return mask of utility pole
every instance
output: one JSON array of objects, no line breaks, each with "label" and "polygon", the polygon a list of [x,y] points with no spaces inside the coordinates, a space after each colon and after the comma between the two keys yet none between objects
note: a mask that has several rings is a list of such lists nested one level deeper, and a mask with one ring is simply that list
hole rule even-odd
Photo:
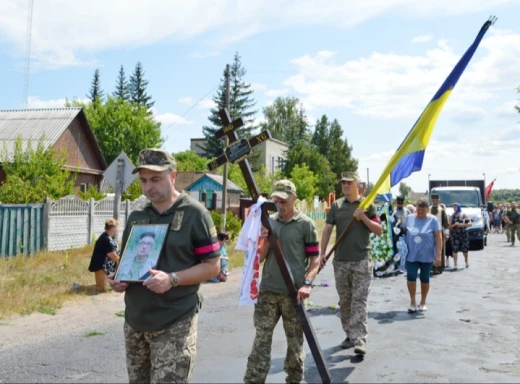
[{"label": "utility pole", "polygon": [[[225,233],[226,227],[226,223],[227,201],[227,191],[228,169],[228,164],[227,161],[224,165],[223,180],[222,203],[222,216],[223,214],[222,220],[221,231]],[[225,104],[225,108],[230,112],[230,65],[227,63],[226,68],[225,79],[226,83]],[[229,145],[229,139],[228,135],[225,135],[224,149]]]},{"label": "utility pole", "polygon": [[33,5],[33,0],[28,0],[28,9],[26,31],[26,47],[25,56],[24,79],[22,107],[23,109],[27,108],[28,94],[29,85],[30,67],[31,48],[32,32]]},{"label": "utility pole", "polygon": [[369,185],[369,169],[367,166],[367,189]]}]

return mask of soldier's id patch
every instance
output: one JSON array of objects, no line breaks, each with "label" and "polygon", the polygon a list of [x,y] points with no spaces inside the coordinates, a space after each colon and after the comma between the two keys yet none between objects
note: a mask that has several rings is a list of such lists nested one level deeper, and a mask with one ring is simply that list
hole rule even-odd
[{"label": "soldier's id patch", "polygon": [[150,219],[144,219],[142,220],[135,220],[130,223],[131,225],[140,224],[150,224]]},{"label": "soldier's id patch", "polygon": [[171,231],[179,231],[181,227],[184,215],[184,210],[180,210],[175,212],[171,227]]},{"label": "soldier's id patch", "polygon": [[210,231],[210,235],[213,239],[213,237],[217,237],[217,232],[215,227],[213,227],[215,226],[211,227],[209,231]]}]

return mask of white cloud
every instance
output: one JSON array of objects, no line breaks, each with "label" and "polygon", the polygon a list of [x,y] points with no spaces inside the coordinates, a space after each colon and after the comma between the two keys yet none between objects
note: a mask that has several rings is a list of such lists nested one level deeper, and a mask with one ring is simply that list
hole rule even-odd
[{"label": "white cloud", "polygon": [[494,108],[492,111],[495,116],[503,118],[513,118],[520,119],[520,114],[519,114],[517,109],[515,109],[515,105],[520,107],[520,101],[508,101]]},{"label": "white cloud", "polygon": [[[42,100],[37,96],[29,96],[27,102],[27,108],[32,109],[60,108],[65,108],[66,102],[65,98],[50,100]],[[85,98],[86,99],[73,99],[80,102],[89,104],[90,100]],[[69,101],[73,101],[70,98]]]},{"label": "white cloud", "polygon": [[190,125],[194,124],[194,122],[186,119],[176,114],[170,113],[165,113],[161,114],[155,115],[155,119],[162,123],[163,128],[164,128],[172,124],[179,125]]},{"label": "white cloud", "polygon": [[190,97],[185,97],[178,99],[178,102],[184,104],[191,104],[193,103],[193,99]]},{"label": "white cloud", "polygon": [[[159,0],[92,0],[88,1],[40,0],[33,4],[32,53],[34,65],[55,68],[63,66],[92,65],[95,61],[95,53],[103,50],[141,47],[165,40],[185,42],[195,37],[204,36],[211,47],[208,54],[214,54],[224,45],[264,31],[299,26],[332,25],[339,29],[349,28],[385,13],[396,15],[402,18],[415,18],[469,14],[490,10],[497,11],[498,6],[515,2],[517,0],[438,0],[434,2],[422,2],[407,0],[373,0],[359,1],[329,0],[326,7],[319,5],[313,0],[274,0],[256,1],[214,0],[209,8],[206,0],[173,0],[169,1]],[[27,9],[27,0],[2,0],[0,12],[0,38],[9,43],[19,57],[24,57]],[[204,51],[192,53],[195,58],[209,55]],[[89,22],[78,22],[78,15]]]},{"label": "white cloud", "polygon": [[431,41],[433,39],[433,35],[429,34],[425,35],[421,35],[414,37],[411,41],[412,44],[423,43]]},{"label": "white cloud", "polygon": [[286,95],[290,92],[289,91],[288,89],[274,89],[266,92],[266,95],[270,97],[278,97]]},{"label": "white cloud", "polygon": [[[285,80],[284,85],[290,88],[312,107],[347,107],[359,115],[383,118],[415,118],[419,115],[463,54],[462,48],[456,52],[444,41],[439,41],[436,47],[427,50],[421,55],[412,56],[402,54],[374,52],[369,56],[341,63],[334,62],[335,54],[328,52],[322,52],[297,58],[291,61],[296,67],[296,74]],[[511,92],[511,79],[520,78],[520,34],[509,31],[491,30],[480,45],[478,55],[470,63],[453,92],[447,105],[452,108],[456,105],[462,105],[464,110],[451,115],[457,120],[482,119],[487,115],[480,104],[497,97],[498,92]],[[464,49],[472,42],[468,41]]]},{"label": "white cloud", "polygon": [[200,101],[200,103],[198,105],[198,109],[209,109],[215,107],[215,103],[211,98],[207,98]]}]

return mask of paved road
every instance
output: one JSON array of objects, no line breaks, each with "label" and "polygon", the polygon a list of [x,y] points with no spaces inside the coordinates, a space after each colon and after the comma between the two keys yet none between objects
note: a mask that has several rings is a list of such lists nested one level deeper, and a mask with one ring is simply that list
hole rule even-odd
[{"label": "paved road", "polygon": [[[369,330],[368,353],[363,360],[355,357],[352,350],[342,350],[337,346],[344,339],[337,311],[323,308],[308,308],[311,319],[335,382],[518,382],[520,375],[520,298],[518,284],[520,265],[520,247],[509,247],[503,235],[491,235],[487,250],[470,253],[470,268],[447,272],[432,279],[428,311],[423,315],[411,315],[406,312],[408,302],[404,275],[374,281],[369,299]],[[122,319],[112,315],[109,319],[88,328],[60,334],[46,334],[46,340],[25,345],[0,348],[0,382],[127,382],[122,335]],[[237,284],[232,282],[227,292],[208,298],[204,304],[199,326],[198,357],[192,382],[208,383],[241,382],[253,338],[252,307],[237,308]],[[274,337],[271,370],[267,381],[271,383],[284,382],[283,361],[285,353],[285,341],[280,323]],[[314,288],[312,301],[324,306],[337,304],[337,294],[333,286]],[[309,352],[306,362],[306,382],[321,382]],[[330,264],[318,277],[317,282],[333,282]],[[92,329],[105,332],[103,336],[85,337],[85,332]],[[0,341],[2,333],[9,332],[9,327],[0,327]]]}]

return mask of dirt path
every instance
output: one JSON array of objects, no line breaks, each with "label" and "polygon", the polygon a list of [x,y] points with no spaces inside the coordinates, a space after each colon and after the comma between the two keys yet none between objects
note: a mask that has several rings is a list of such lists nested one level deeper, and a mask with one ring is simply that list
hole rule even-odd
[{"label": "dirt path", "polygon": [[[41,342],[54,336],[84,329],[90,329],[97,324],[107,325],[118,320],[116,313],[124,310],[124,295],[113,292],[92,296],[82,296],[76,297],[72,296],[70,301],[66,302],[62,308],[58,310],[56,316],[37,313],[24,316],[17,315],[0,321],[0,351],[6,350],[13,347]],[[242,268],[235,268],[230,274],[226,283],[204,283],[201,288],[203,295],[207,298],[231,289],[238,290],[242,273]]]}]

